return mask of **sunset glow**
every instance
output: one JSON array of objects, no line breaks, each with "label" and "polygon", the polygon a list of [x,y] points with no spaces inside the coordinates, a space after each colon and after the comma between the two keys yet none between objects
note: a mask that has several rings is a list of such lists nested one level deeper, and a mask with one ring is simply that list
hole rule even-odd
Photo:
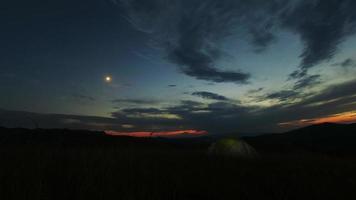
[{"label": "sunset glow", "polygon": [[140,132],[122,132],[109,130],[104,132],[106,133],[106,134],[114,136],[122,136],[141,137],[164,137],[183,136],[199,136],[204,135],[208,133],[207,131],[199,130],[183,130],[171,131],[151,132],[144,131]]},{"label": "sunset glow", "polygon": [[304,126],[317,124],[329,122],[330,123],[356,123],[356,111],[350,111],[352,112],[347,112],[336,114],[318,118],[306,119],[304,119],[293,121],[281,123],[279,123],[279,126],[286,127],[299,127]]}]

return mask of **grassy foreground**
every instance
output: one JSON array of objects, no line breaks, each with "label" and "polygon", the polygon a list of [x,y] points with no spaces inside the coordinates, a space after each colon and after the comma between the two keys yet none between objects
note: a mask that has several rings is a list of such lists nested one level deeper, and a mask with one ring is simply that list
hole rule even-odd
[{"label": "grassy foreground", "polygon": [[71,199],[95,200],[106,199],[141,200],[145,199],[160,200],[168,200],[181,199],[185,200],[230,199],[272,199],[276,200],[289,199],[356,199],[356,159],[351,158],[335,158],[324,156],[301,155],[297,156],[288,155],[270,156],[262,156],[253,160],[249,160],[226,157],[214,157],[207,155],[203,145],[198,148],[187,145],[172,145],[165,142],[146,142],[127,141],[121,144],[120,141],[114,145],[57,145],[40,143],[36,144],[18,144],[4,145],[0,147],[0,199],[6,200],[19,199],[23,200],[28,199],[56,199],[60,200]]}]

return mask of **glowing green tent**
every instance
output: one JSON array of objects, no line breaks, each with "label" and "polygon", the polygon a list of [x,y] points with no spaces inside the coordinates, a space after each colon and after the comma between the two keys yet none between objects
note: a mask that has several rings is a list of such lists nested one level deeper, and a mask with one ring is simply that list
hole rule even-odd
[{"label": "glowing green tent", "polygon": [[233,138],[226,138],[218,140],[209,147],[209,153],[215,155],[235,156],[238,157],[245,157],[249,158],[258,156],[257,155],[257,153],[255,149],[251,146],[242,140],[237,139]]}]

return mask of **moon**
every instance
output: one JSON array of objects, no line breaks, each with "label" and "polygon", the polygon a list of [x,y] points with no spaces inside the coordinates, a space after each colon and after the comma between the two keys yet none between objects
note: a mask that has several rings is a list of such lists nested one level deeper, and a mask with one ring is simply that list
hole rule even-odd
[{"label": "moon", "polygon": [[112,82],[112,77],[110,76],[106,76],[105,79],[106,82],[108,83]]}]

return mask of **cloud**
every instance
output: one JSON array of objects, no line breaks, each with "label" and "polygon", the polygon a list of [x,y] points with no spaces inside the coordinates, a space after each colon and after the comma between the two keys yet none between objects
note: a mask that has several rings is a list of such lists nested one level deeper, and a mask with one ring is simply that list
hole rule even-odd
[{"label": "cloud", "polygon": [[293,87],[294,90],[299,90],[310,87],[314,86],[321,83],[320,78],[322,76],[318,75],[306,75],[304,76],[298,80],[296,82]]},{"label": "cloud", "polygon": [[[235,120],[239,117],[244,118],[250,110],[248,108],[227,102],[217,102],[209,104],[204,104],[200,102],[192,101],[182,101],[178,104],[173,106],[161,108],[150,108],[150,107],[142,109],[123,109],[116,112],[112,113],[113,118],[117,119],[120,123],[136,125],[135,126],[136,131],[168,130],[190,129],[199,130],[206,130],[212,132],[226,132],[232,129],[237,124],[243,125],[241,120],[241,124]],[[167,118],[166,115],[179,116],[179,118]],[[158,114],[160,117],[150,117]],[[251,122],[243,122],[247,124]]]},{"label": "cloud", "polygon": [[215,82],[233,82],[241,84],[247,83],[251,75],[245,71],[244,66],[231,70],[223,70],[219,65],[219,60],[228,54],[221,49],[221,45],[229,36],[233,35],[248,42],[259,54],[277,40],[278,31],[289,31],[299,36],[304,46],[301,55],[301,62],[298,69],[290,75],[290,78],[301,78],[307,75],[309,69],[325,61],[329,61],[338,51],[339,44],[355,33],[356,27],[356,2],[352,0],[273,0],[269,1],[257,0],[197,0],[193,1],[187,0],[153,0],[149,1],[143,0],[121,0],[121,5],[125,8],[128,21],[137,29],[151,36],[151,43],[165,51],[167,59],[178,66],[181,72],[197,79]]},{"label": "cloud", "polygon": [[249,114],[245,120],[256,120],[259,124],[259,128],[263,127],[267,130],[282,130],[289,127],[282,127],[276,126],[278,123],[304,119],[320,118],[340,113],[356,110],[356,89],[356,80],[352,80],[341,84],[332,85],[312,95],[310,94],[295,94],[292,92],[280,92],[280,96],[275,94],[273,97],[280,98],[300,98],[300,101],[286,105],[282,104],[260,109],[253,113],[255,117]]},{"label": "cloud", "polygon": [[324,123],[355,123],[356,121],[356,111],[349,111],[351,112],[346,112],[329,115],[328,115],[321,117],[309,119],[303,119],[292,121],[280,123],[279,125],[289,127],[297,127],[309,125]]},{"label": "cloud", "polygon": [[197,78],[195,79],[206,80],[216,82],[227,82],[246,83],[250,76],[249,74],[241,72],[227,71],[223,71],[216,68],[215,65],[216,60],[221,57],[221,52],[215,47],[201,40],[205,37],[199,33],[194,33],[188,30],[182,30],[182,32],[186,32],[187,35],[180,39],[181,40],[178,44],[168,48],[168,59],[179,66],[181,70],[184,74]]},{"label": "cloud", "polygon": [[281,90],[276,92],[270,93],[262,97],[262,100],[269,99],[276,99],[280,101],[284,101],[294,99],[298,97],[300,93],[293,90]]},{"label": "cloud", "polygon": [[216,134],[236,131],[238,128],[245,129],[245,126],[249,126],[254,121],[244,120],[248,118],[249,114],[253,109],[249,107],[240,106],[232,103],[226,102],[216,102],[205,105],[198,102],[195,103],[182,101],[180,105],[178,105],[166,108],[167,112],[177,115],[181,117],[180,123],[187,127],[200,130],[206,130],[210,132]]},{"label": "cloud", "polygon": [[127,98],[129,99],[123,98],[119,98],[117,99],[112,100],[113,103],[118,104],[144,104],[142,105],[149,104],[157,104],[160,102],[156,100],[139,99],[135,99]]},{"label": "cloud", "polygon": [[248,79],[250,78],[250,75],[246,73],[229,71],[220,71],[216,69],[205,66],[202,66],[198,68],[190,68],[192,67],[184,68],[182,70],[183,72],[188,75],[196,78],[200,80],[206,80],[220,83],[221,82],[233,82],[241,84],[246,84]]},{"label": "cloud", "polygon": [[309,96],[311,95],[309,94],[304,92],[303,88],[310,87],[315,83],[310,83],[310,85],[309,86],[309,81],[304,79],[296,82],[292,88],[275,91],[267,93],[263,95],[254,96],[252,95],[257,101],[273,100],[277,100],[280,102],[289,104],[294,102],[296,100],[300,100]]},{"label": "cloud", "polygon": [[296,79],[292,87],[288,91],[284,90],[286,91],[276,92],[279,93],[286,98],[282,99],[285,100],[291,99],[292,100],[298,98],[304,98],[307,96],[309,96],[309,94],[305,94],[305,89],[311,88],[322,83],[321,79],[321,75],[317,74],[312,75],[308,74],[307,74],[306,70],[305,73],[301,75],[300,73]]},{"label": "cloud", "polygon": [[352,80],[341,84],[335,85],[330,86],[319,93],[319,94],[312,97],[304,101],[305,104],[311,104],[319,102],[326,102],[332,100],[340,99],[344,99],[351,96],[355,96],[356,94],[356,80]]},{"label": "cloud", "polygon": [[302,76],[304,71],[322,62],[330,60],[338,50],[338,45],[349,36],[354,34],[356,23],[356,15],[354,11],[356,8],[356,3],[352,0],[303,0],[298,2],[294,8],[285,11],[281,16],[283,27],[296,33],[300,36],[304,44],[304,48],[302,53],[300,56],[302,60],[300,65],[301,73],[298,75]]},{"label": "cloud", "polygon": [[356,109],[356,105],[352,104],[356,99],[356,80],[342,83],[343,84],[332,85],[324,89],[313,95],[309,95],[302,100],[297,103],[291,105],[287,107],[282,106],[278,106],[271,107],[263,111],[266,113],[272,113],[277,114],[282,118],[291,119],[314,118],[322,116],[331,114],[344,112]]},{"label": "cloud", "polygon": [[203,91],[199,91],[201,92],[193,92],[192,95],[195,96],[196,96],[206,99],[214,100],[225,101],[230,100],[227,97],[214,93]]},{"label": "cloud", "polygon": [[[156,108],[127,108],[129,109],[124,109],[120,111],[121,113],[132,114],[162,114],[165,112],[161,110]],[[115,116],[114,114],[113,116]]]},{"label": "cloud", "polygon": [[307,74],[303,76],[298,78],[289,89],[285,89],[268,93],[266,94],[257,96],[257,101],[262,101],[270,99],[275,99],[281,102],[288,102],[296,100],[305,98],[311,95],[312,94],[305,93],[305,89],[311,88],[321,83],[321,75],[317,74],[315,75],[311,75]]},{"label": "cloud", "polygon": [[353,59],[350,58],[346,59],[343,61],[339,63],[335,63],[331,66],[340,66],[344,68],[355,67],[356,67],[356,61]]},{"label": "cloud", "polygon": [[264,90],[264,89],[265,88],[261,87],[256,89],[252,89],[246,92],[249,94],[253,94],[258,93]]},{"label": "cloud", "polygon": [[187,100],[182,100],[180,105],[178,106],[170,107],[171,110],[177,109],[178,110],[190,110],[194,111],[199,110],[203,107],[205,106],[205,104],[200,102]]},{"label": "cloud", "polygon": [[[272,18],[265,13],[272,13],[274,4],[271,5],[265,1],[257,0],[253,1],[239,0],[223,0],[219,1],[211,0],[197,0],[193,1],[183,0],[173,0],[169,1],[161,0],[120,0],[127,13],[128,21],[137,29],[151,36],[153,44],[158,46],[165,51],[168,60],[177,65],[183,74],[202,80],[217,82],[232,82],[242,84],[246,83],[251,76],[240,69],[234,70],[223,70],[218,66],[218,62],[224,55],[223,49],[221,51],[220,45],[227,37],[239,32],[243,32],[249,35],[249,42],[260,51],[268,47],[275,38],[271,30],[273,27],[271,23]],[[278,3],[280,6],[285,4]]]},{"label": "cloud", "polygon": [[[254,133],[270,131],[284,131],[290,127],[279,126],[280,123],[294,121],[304,119],[314,119],[326,117],[339,113],[354,111],[356,110],[356,80],[336,85],[333,85],[310,96],[304,97],[299,101],[288,105],[281,104],[268,107],[246,106],[227,101],[219,101],[207,104],[195,101],[182,101],[178,104],[166,107],[156,108],[149,107],[143,108],[131,108],[121,109],[113,112],[111,117],[96,117],[69,115],[65,115],[43,114],[24,112],[0,110],[0,126],[19,127],[24,127],[35,128],[34,121],[38,124],[40,128],[66,128],[100,130],[112,130],[126,132],[128,128],[124,125],[130,125],[130,131],[134,132],[139,131],[161,131],[184,130],[205,130],[212,134],[235,133]],[[270,95],[276,98],[290,98],[293,93],[287,92],[283,95]]]},{"label": "cloud", "polygon": [[308,75],[308,70],[304,68],[300,69],[298,69],[294,71],[290,74],[289,75],[288,80],[299,79],[300,79]]},{"label": "cloud", "polygon": [[250,32],[252,40],[252,43],[255,48],[255,52],[258,53],[260,53],[264,51],[272,42],[276,40],[276,38],[274,34],[269,31],[268,26],[265,31],[260,31],[264,29],[251,29]]}]

